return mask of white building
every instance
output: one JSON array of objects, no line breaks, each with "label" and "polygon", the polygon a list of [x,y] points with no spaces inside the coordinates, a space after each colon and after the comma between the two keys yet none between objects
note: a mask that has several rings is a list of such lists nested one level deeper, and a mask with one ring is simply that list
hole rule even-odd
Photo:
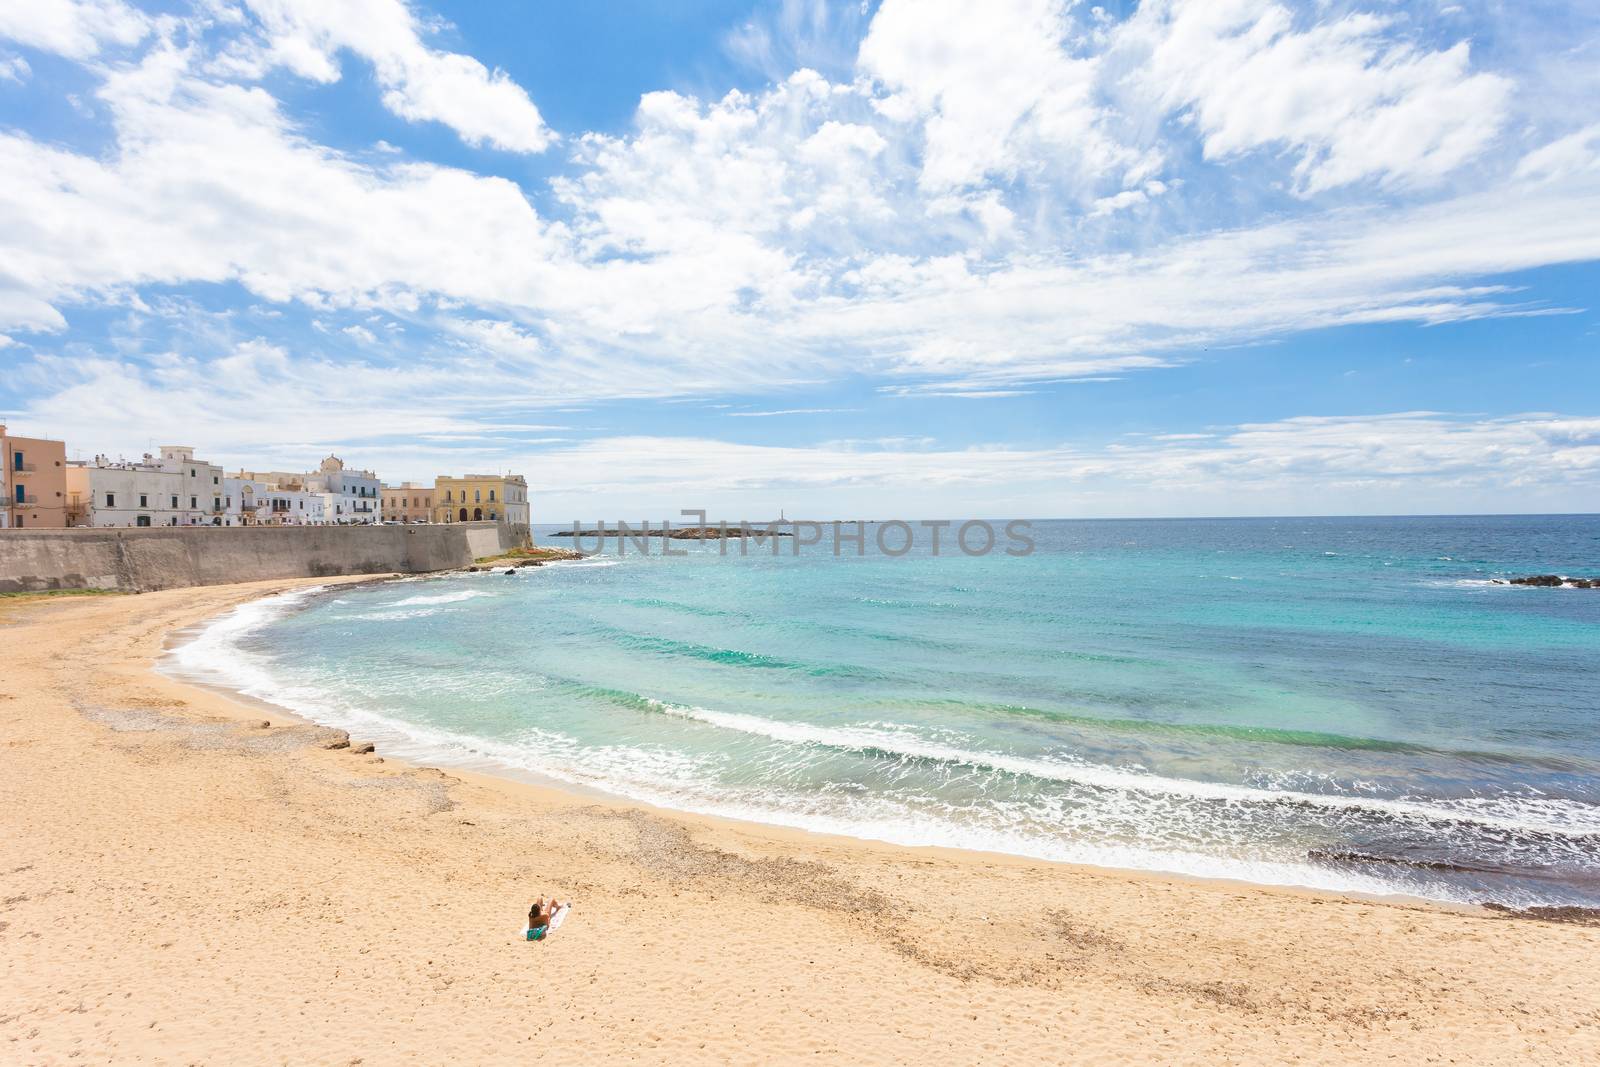
[{"label": "white building", "polygon": [[265,477],[240,472],[238,476],[224,477],[225,525],[321,525],[325,523],[323,494],[309,491],[299,482],[289,481],[278,482]]},{"label": "white building", "polygon": [[67,464],[66,477],[69,520],[75,526],[118,527],[224,525],[225,513],[221,467],[195,459],[191,446],[163,446],[159,458],[146,454],[139,463],[98,456],[91,462],[78,461]]},{"label": "white building", "polygon": [[269,488],[263,496],[258,498],[257,520],[263,525],[321,525],[326,524],[325,495],[303,489],[290,489],[279,486]]},{"label": "white building", "polygon": [[375,524],[381,521],[381,483],[373,471],[347,470],[342,460],[332,454],[322,461],[319,471],[305,476],[305,485],[308,490],[321,493],[323,497],[325,521],[331,524]]},{"label": "white building", "polygon": [[[229,479],[240,483],[238,493],[227,495],[243,497],[247,482],[255,507],[253,513],[244,509],[242,503],[231,504],[229,509],[238,509],[243,524],[375,524],[381,521],[381,483],[373,471],[347,470],[339,457],[331,456],[322,461],[319,471],[307,473],[272,471],[259,472],[241,471]],[[274,511],[262,509],[262,499],[274,500]]]}]

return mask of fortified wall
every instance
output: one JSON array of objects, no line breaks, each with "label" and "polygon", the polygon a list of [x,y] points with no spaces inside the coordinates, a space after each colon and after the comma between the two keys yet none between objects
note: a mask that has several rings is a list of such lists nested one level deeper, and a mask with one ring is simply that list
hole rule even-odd
[{"label": "fortified wall", "polygon": [[107,589],[134,592],[271,579],[377,573],[419,573],[455,569],[529,543],[529,528],[492,522],[471,522],[436,525],[260,527],[164,527],[104,529],[0,530],[0,592],[70,589]]}]

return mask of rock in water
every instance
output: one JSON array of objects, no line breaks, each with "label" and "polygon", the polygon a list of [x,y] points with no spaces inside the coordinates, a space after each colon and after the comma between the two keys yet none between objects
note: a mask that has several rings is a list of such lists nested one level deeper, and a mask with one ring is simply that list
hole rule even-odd
[{"label": "rock in water", "polygon": [[1551,574],[1543,574],[1509,579],[1509,584],[1543,587],[1554,587],[1569,586],[1575,588],[1600,588],[1600,578],[1574,578]]}]

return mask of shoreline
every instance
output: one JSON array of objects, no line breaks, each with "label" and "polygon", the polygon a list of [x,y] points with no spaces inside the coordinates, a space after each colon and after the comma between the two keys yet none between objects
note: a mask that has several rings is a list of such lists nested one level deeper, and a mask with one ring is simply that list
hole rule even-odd
[{"label": "shoreline", "polygon": [[[655,816],[693,822],[702,820],[743,832],[804,836],[842,847],[852,845],[920,853],[954,859],[969,857],[991,863],[1041,864],[1105,876],[1125,876],[1352,901],[1435,909],[1484,916],[1493,910],[1493,906],[1437,899],[1402,893],[1382,893],[1329,889],[1310,885],[1260,882],[1153,868],[1122,867],[1056,859],[1000,850],[933,844],[916,844],[658,804],[596,786],[585,786],[514,766],[487,755],[468,761],[429,750],[427,743],[404,738],[383,741],[382,755],[405,766],[422,770],[442,770],[471,777],[489,788],[527,788],[575,801],[600,802],[623,810],[637,809]],[[151,670],[179,683],[210,692],[251,712],[297,724],[340,730],[345,729],[232,687],[190,676],[172,660],[182,635],[196,636],[220,616],[214,616],[166,636],[162,655],[151,663]],[[339,584],[380,584],[397,579],[371,577]],[[352,743],[373,742],[373,732],[351,736]]]},{"label": "shoreline", "polygon": [[[903,841],[852,830],[823,828],[794,821],[666,804],[596,784],[572,781],[523,766],[486,752],[458,753],[452,747],[468,746],[480,740],[466,735],[458,741],[430,741],[407,734],[408,725],[373,711],[380,724],[366,730],[349,725],[357,740],[381,744],[385,754],[413,766],[432,767],[481,776],[493,783],[510,783],[554,792],[560,795],[637,808],[664,817],[714,821],[751,830],[804,835],[887,848],[986,858],[991,862],[1014,860],[1113,875],[1127,875],[1354,900],[1434,908],[1474,914],[1501,913],[1519,915],[1558,911],[1600,921],[1600,910],[1565,905],[1543,905],[1525,909],[1489,900],[1454,900],[1398,891],[1329,886],[1305,881],[1258,881],[1226,874],[1200,873],[1153,864],[1147,866],[1123,865],[966,845]],[[175,632],[164,644],[164,654],[152,663],[152,669],[182,683],[198,686],[251,708],[304,723],[341,729],[347,724],[321,721],[316,716],[243,691],[232,684],[209,681],[187,670],[176,655],[185,644]],[[430,576],[374,576],[346,578],[337,585],[376,585],[465,576],[466,570]],[[221,618],[222,612],[182,631],[196,639]],[[298,589],[314,597],[325,582]],[[243,602],[238,608],[261,603],[267,596]]]},{"label": "shoreline", "polygon": [[[21,651],[0,713],[6,753],[19,772],[0,788],[7,849],[0,940],[8,945],[0,1038],[30,1062],[64,1062],[73,1047],[116,1060],[233,1058],[247,1032],[263,1062],[350,1052],[422,1058],[460,1028],[476,1041],[466,1058],[497,1059],[531,1051],[629,1055],[651,1063],[744,1057],[900,1062],[966,1049],[970,1060],[1059,1057],[1067,1040],[1085,1053],[1195,1063],[1226,1054],[1242,1062],[1281,1062],[1286,1038],[1311,1062],[1343,1062],[1387,1052],[1425,1063],[1451,1032],[1482,1062],[1600,1053],[1599,929],[1502,918],[1464,906],[1086,866],[934,846],[908,846],[670,810],[492,775],[320,748],[317,728],[155,669],[170,635],[265,594],[345,581],[308,579],[21,605],[0,621]],[[578,897],[572,923],[546,945],[524,946],[511,937],[529,898],[545,891]],[[196,970],[209,1007],[182,1015],[183,983],[171,988],[167,962]],[[342,1026],[352,1009],[393,1027],[358,1036]],[[96,953],[97,927],[111,920],[118,950]],[[345,972],[362,975],[355,993],[342,989]],[[249,938],[227,935],[248,914]]]}]

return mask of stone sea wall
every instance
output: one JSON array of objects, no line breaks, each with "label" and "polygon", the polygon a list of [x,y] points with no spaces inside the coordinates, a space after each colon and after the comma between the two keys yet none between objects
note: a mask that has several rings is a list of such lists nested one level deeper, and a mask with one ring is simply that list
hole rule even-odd
[{"label": "stone sea wall", "polygon": [[201,527],[0,531],[0,592],[95,588],[134,592],[269,579],[375,573],[421,573],[469,566],[474,560],[529,543],[529,528],[488,522],[437,525],[286,527]]}]

